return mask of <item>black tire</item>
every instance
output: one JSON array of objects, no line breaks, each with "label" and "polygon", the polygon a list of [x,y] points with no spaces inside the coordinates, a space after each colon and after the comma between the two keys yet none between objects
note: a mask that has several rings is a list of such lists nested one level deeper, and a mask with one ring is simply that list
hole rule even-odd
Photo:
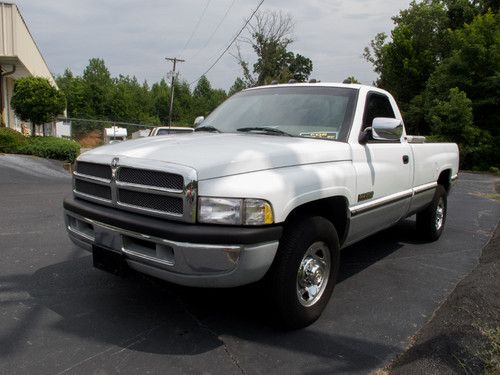
[{"label": "black tire", "polygon": [[416,225],[419,236],[422,240],[432,242],[437,240],[443,232],[446,220],[447,208],[447,193],[445,189],[442,185],[437,185],[435,193],[432,203],[422,211],[417,213],[416,218]]},{"label": "black tire", "polygon": [[[309,325],[318,319],[329,301],[335,284],[338,271],[339,259],[339,242],[336,230],[332,223],[325,218],[315,216],[296,220],[287,226],[283,235],[273,264],[266,277],[266,285],[275,316],[279,325],[286,329],[298,329]],[[314,301],[313,294],[306,292],[299,297],[302,286],[299,286],[299,267],[302,271],[300,280],[313,283],[315,289],[317,280],[325,280],[318,289],[323,291],[317,293]],[[329,257],[330,263],[329,271],[325,271],[326,257]],[[318,270],[317,264],[322,264],[318,272],[311,273],[306,271]],[[309,254],[305,256],[307,252],[313,251],[314,255]],[[309,307],[303,304],[313,302]],[[328,274],[328,279],[324,278],[324,274]]]}]

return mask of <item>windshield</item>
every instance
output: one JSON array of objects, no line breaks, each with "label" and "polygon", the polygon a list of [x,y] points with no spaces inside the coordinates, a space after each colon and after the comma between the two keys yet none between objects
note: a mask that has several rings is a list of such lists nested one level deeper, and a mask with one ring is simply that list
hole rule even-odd
[{"label": "windshield", "polygon": [[[357,94],[357,90],[349,88],[297,86],[255,89],[239,93],[227,100],[202,122],[199,128],[214,128],[221,132],[255,132],[273,135],[287,135],[328,139],[345,141],[351,124]],[[265,130],[270,127],[270,131]]]},{"label": "windshield", "polygon": [[182,133],[189,133],[193,132],[193,129],[187,128],[185,129],[159,129],[156,135],[164,135]]}]

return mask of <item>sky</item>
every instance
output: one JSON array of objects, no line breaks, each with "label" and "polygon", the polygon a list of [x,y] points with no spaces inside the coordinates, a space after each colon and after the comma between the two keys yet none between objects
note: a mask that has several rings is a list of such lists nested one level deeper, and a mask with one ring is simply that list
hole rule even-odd
[{"label": "sky", "polygon": [[[58,75],[67,68],[80,75],[91,57],[103,58],[112,76],[125,75],[134,76],[151,84],[165,78],[173,66],[164,57],[179,57],[187,61],[178,65],[180,78],[192,83],[202,74],[228,45],[258,4],[259,0],[21,0],[16,0],[17,4],[52,73]],[[408,6],[410,0],[265,0],[260,10],[280,10],[291,15],[295,21],[294,42],[288,49],[310,58],[313,63],[313,71],[310,77],[323,81],[341,81],[352,74],[364,84],[371,84],[376,78],[371,65],[362,58],[363,49],[378,32],[390,32],[393,26],[391,17]],[[228,89],[241,72],[235,58],[227,53],[207,75],[213,87]],[[243,44],[243,56],[251,61],[254,57],[250,49]],[[234,45],[229,52],[235,52]]]}]

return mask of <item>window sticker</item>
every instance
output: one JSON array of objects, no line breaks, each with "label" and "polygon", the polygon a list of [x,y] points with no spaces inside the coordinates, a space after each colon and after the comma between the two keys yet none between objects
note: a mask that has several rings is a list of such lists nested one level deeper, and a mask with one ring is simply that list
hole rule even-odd
[{"label": "window sticker", "polygon": [[314,138],[329,139],[336,140],[338,137],[338,132],[324,131],[320,131],[316,132],[303,132],[299,134],[300,136]]}]

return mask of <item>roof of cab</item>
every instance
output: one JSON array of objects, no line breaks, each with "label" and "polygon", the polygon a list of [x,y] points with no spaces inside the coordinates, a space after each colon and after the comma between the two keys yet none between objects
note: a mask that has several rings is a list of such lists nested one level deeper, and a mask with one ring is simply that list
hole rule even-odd
[{"label": "roof of cab", "polygon": [[326,82],[316,82],[314,83],[292,83],[278,84],[274,84],[259,86],[254,87],[243,90],[243,91],[247,91],[261,89],[284,87],[330,87],[349,88],[359,90],[363,89],[367,91],[375,91],[391,95],[387,91],[377,87],[369,85],[357,84],[346,83]]}]

